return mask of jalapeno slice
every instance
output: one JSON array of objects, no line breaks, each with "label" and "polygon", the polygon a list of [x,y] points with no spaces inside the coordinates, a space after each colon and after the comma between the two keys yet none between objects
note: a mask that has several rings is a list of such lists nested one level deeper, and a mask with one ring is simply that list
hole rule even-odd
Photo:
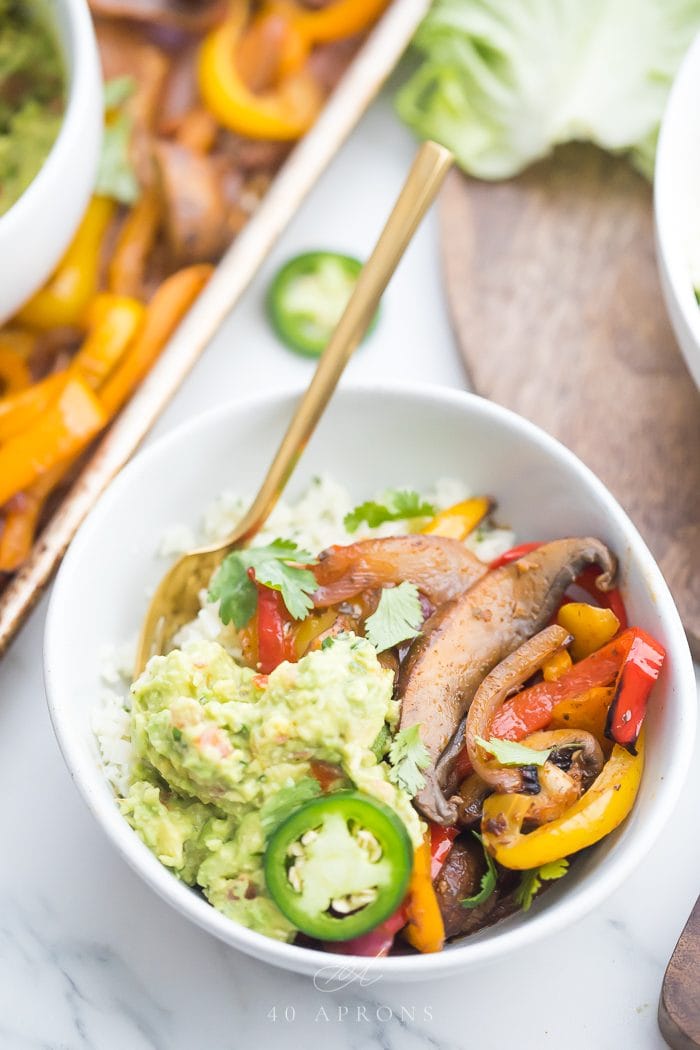
[{"label": "jalapeno slice", "polygon": [[[319,356],[324,350],[353,290],[363,264],[351,256],[325,251],[313,251],[296,256],[283,265],[273,280],[267,295],[267,310],[272,326],[282,342],[296,352],[309,356]],[[377,321],[375,316],[369,332]]]},{"label": "jalapeno slice", "polygon": [[406,895],[412,868],[413,848],[405,825],[391,809],[360,792],[342,791],[312,799],[289,816],[272,834],[263,861],[269,893],[281,911],[301,932],[318,939],[328,941],[348,940],[370,931],[394,913]]}]

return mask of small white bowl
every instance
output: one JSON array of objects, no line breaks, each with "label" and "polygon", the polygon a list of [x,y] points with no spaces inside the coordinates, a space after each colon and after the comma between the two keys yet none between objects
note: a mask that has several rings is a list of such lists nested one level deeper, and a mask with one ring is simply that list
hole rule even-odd
[{"label": "small white bowl", "polygon": [[[372,386],[346,388],[337,393],[305,453],[290,487],[290,498],[314,475],[327,471],[347,485],[354,498],[365,498],[390,485],[426,485],[445,475],[463,478],[474,491],[496,496],[501,520],[512,525],[519,541],[592,534],[609,544],[621,561],[621,585],[631,620],[656,636],[667,649],[667,660],[649,712],[647,758],[641,790],[633,812],[621,829],[578,860],[569,875],[530,910],[435,954],[360,961],[367,972],[395,979],[422,979],[465,969],[495,959],[564,927],[592,909],[635,871],[669,817],[683,784],[693,748],[696,714],[695,679],[684,631],[662,575],[633,525],[599,480],[567,449],[526,420],[475,395],[438,388],[421,389]],[[166,528],[176,522],[197,525],[202,509],[224,488],[251,493],[262,477],[292,413],[298,393],[252,399],[212,411],[180,426],[136,458],[109,488],[78,533],[59,572],[48,611],[45,640],[45,678],[51,717],[66,763],[84,799],[114,845],[143,879],[178,911],[226,943],[274,965],[307,974],[334,963],[348,966],[350,958],[277,942],[231,922],[162,866],[121,817],[100,766],[90,718],[99,690],[99,649],[105,643],[135,636],[146,608],[148,591],[164,572],[165,563],[152,557]]]},{"label": "small white bowl", "polygon": [[700,306],[696,299],[691,278],[691,250],[700,274],[700,35],[698,35],[685,57],[671,91],[661,128],[658,145],[654,181],[655,232],[658,264],[665,301],[675,334],[695,383],[700,387]]},{"label": "small white bowl", "polygon": [[71,240],[87,204],[95,181],[103,128],[103,101],[101,72],[94,32],[86,0],[52,0],[41,5],[55,29],[63,54],[67,79],[67,101],[61,129],[43,165],[30,185],[10,209],[0,217],[0,259],[2,263],[2,278],[0,282],[0,324],[13,315],[50,275]]}]

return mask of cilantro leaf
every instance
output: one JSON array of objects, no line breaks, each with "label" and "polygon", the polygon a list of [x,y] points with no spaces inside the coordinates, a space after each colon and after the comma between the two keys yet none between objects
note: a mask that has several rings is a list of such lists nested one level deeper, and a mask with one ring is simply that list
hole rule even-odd
[{"label": "cilantro leaf", "polygon": [[318,586],[315,576],[310,570],[290,563],[300,563],[311,564],[316,562],[309,552],[299,548],[293,541],[277,539],[267,547],[251,549],[239,552],[244,558],[248,567],[253,568],[258,582],[281,593],[285,605],[294,619],[302,620],[313,606],[311,596]]},{"label": "cilantro leaf", "polygon": [[406,581],[395,587],[383,588],[377,610],[365,621],[365,632],[367,637],[378,652],[382,652],[402,642],[416,637],[424,619],[417,588],[414,584]]},{"label": "cilantro leaf", "polygon": [[496,889],[497,879],[497,874],[493,858],[483,846],[483,841],[481,836],[475,830],[472,833],[482,846],[487,867],[481,879],[480,890],[473,896],[460,900],[461,905],[468,909],[472,909],[486,902],[491,896]]},{"label": "cilantro leaf", "polygon": [[403,789],[412,797],[424,786],[425,780],[421,771],[427,768],[430,764],[430,757],[426,748],[420,738],[420,723],[398,731],[393,740],[388,755],[391,766],[388,776],[392,782]]},{"label": "cilantro leaf", "polygon": [[300,568],[295,562],[314,563],[313,556],[290,540],[276,539],[273,543],[265,547],[237,550],[227,556],[212,579],[209,590],[209,600],[220,602],[220,616],[224,625],[233,622],[238,630],[249,622],[257,607],[257,592],[255,584],[248,574],[248,569],[253,569],[256,580],[263,585],[280,592],[286,607],[294,619],[303,619],[313,604],[310,596],[317,588],[316,578],[310,570]]},{"label": "cilantro leaf", "polygon": [[123,204],[132,204],[140,197],[140,186],[129,153],[133,124],[131,117],[120,109],[136,87],[133,77],[124,76],[115,78],[107,82],[104,87],[104,101],[107,118],[105,122],[102,146],[94,192],[99,195],[109,197]]},{"label": "cilantro leaf", "polygon": [[401,520],[419,517],[432,517],[436,512],[436,507],[422,498],[418,492],[408,489],[388,489],[375,501],[370,501],[360,504],[345,516],[344,525],[349,532],[353,532],[364,522],[371,527],[376,527],[384,522]]},{"label": "cilantro leaf", "polygon": [[265,801],[260,809],[260,819],[266,839],[293,812],[307,802],[321,793],[321,788],[319,783],[315,778],[307,776],[302,778],[291,787],[283,788]]},{"label": "cilantro leaf", "polygon": [[244,561],[239,557],[240,552],[234,552],[226,557],[212,579],[208,594],[209,601],[220,601],[219,614],[224,624],[234,623],[235,627],[240,630],[250,621],[257,607],[257,591],[254,583],[249,577]]},{"label": "cilantro leaf", "polygon": [[512,741],[493,738],[487,741],[477,736],[476,741],[483,750],[494,756],[499,763],[504,766],[543,766],[551,754],[552,749],[537,750]]},{"label": "cilantro leaf", "polygon": [[553,881],[566,875],[570,864],[566,858],[562,858],[543,865],[538,868],[528,870],[524,872],[515,896],[516,901],[524,911],[528,911],[536,895],[541,888],[543,881]]},{"label": "cilantro leaf", "polygon": [[118,108],[133,94],[136,88],[136,80],[131,76],[127,75],[123,75],[112,78],[104,83],[103,92],[104,109],[108,112]]}]

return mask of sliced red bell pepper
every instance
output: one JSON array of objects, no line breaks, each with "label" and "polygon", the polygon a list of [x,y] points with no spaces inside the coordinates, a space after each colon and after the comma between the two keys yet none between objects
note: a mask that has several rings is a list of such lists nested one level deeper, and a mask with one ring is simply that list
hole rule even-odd
[{"label": "sliced red bell pepper", "polygon": [[258,651],[258,660],[262,674],[270,674],[283,660],[293,661],[297,658],[286,628],[288,619],[280,592],[256,583],[258,590],[257,623]]},{"label": "sliced red bell pepper", "polygon": [[458,827],[447,827],[434,823],[430,823],[431,851],[431,879],[434,883],[441,870],[452,848],[453,843],[459,831]]},{"label": "sliced red bell pepper", "polygon": [[543,544],[539,541],[535,542],[529,542],[521,544],[505,552],[492,561],[489,565],[489,570],[493,571],[514,561],[535,550]]},{"label": "sliced red bell pepper", "polygon": [[631,643],[617,680],[614,696],[609,708],[605,731],[606,736],[627,749],[633,755],[637,754],[635,746],[645,715],[648,698],[652,687],[658,678],[665,658],[665,650],[661,644],[641,629],[635,627],[632,631]]},{"label": "sliced red bell pepper", "polygon": [[657,679],[665,653],[663,647],[640,628],[634,627],[622,632],[608,644],[576,664],[567,672],[554,681],[539,683],[515,695],[505,703],[492,721],[489,734],[499,739],[520,740],[534,732],[546,728],[550,721],[554,707],[562,701],[582,694],[593,687],[616,684],[605,734],[635,754],[634,747],[643,719],[650,690]]},{"label": "sliced red bell pepper", "polygon": [[328,950],[344,954],[368,957],[380,957],[388,954],[393,944],[395,936],[406,924],[407,920],[406,904],[402,904],[396,912],[374,929],[363,935],[347,941],[328,943]]},{"label": "sliced red bell pepper", "polygon": [[460,784],[464,780],[474,771],[465,745],[456,755],[454,769],[454,776]]},{"label": "sliced red bell pepper", "polygon": [[623,635],[618,635],[613,641],[579,662],[554,681],[543,681],[520,692],[505,702],[493,719],[489,734],[499,739],[520,740],[532,733],[547,727],[555,706],[564,700],[582,694],[594,686],[612,685],[615,681],[630,644]]}]

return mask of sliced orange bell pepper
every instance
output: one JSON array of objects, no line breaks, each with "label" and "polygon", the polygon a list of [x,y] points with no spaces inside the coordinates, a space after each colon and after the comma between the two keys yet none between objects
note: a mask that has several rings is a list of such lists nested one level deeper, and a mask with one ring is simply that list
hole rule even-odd
[{"label": "sliced orange bell pepper", "polygon": [[218,126],[212,114],[201,105],[190,110],[180,121],[174,138],[178,144],[196,153],[207,154],[214,146],[218,132]]},{"label": "sliced orange bell pepper", "polygon": [[27,493],[18,493],[7,505],[0,529],[0,572],[10,573],[16,571],[25,560],[31,548],[41,507],[40,501],[31,498]]},{"label": "sliced orange bell pepper", "polygon": [[146,262],[155,242],[161,218],[161,196],[155,189],[151,188],[144,191],[139,199],[130,210],[120,230],[108,269],[108,289],[115,294],[138,297],[142,291],[143,279]]},{"label": "sliced orange bell pepper", "polygon": [[0,572],[15,572],[25,560],[31,548],[42,503],[40,500],[34,498],[28,493],[18,493],[6,506],[0,530]]},{"label": "sliced orange bell pepper", "polygon": [[110,418],[119,410],[147,373],[182,318],[213,272],[212,266],[201,264],[178,271],[165,280],[157,290],[147,308],[143,325],[126,354],[100,390],[100,400]]},{"label": "sliced orange bell pepper", "polygon": [[31,383],[31,374],[25,359],[16,350],[0,346],[0,390],[5,395],[12,394],[28,387]]},{"label": "sliced orange bell pepper", "polygon": [[0,506],[30,486],[43,474],[84,448],[107,421],[107,413],[83,379],[77,377],[70,378],[56,401],[26,430],[16,435],[0,447]]},{"label": "sliced orange bell pepper", "polygon": [[445,939],[444,923],[431,877],[431,839],[428,831],[424,840],[415,852],[413,869],[409,886],[407,901],[407,925],[403,934],[412,946],[423,953],[436,952],[443,948]]},{"label": "sliced orange bell pepper", "polygon": [[71,457],[45,473],[31,486],[25,491],[17,494],[6,504],[4,525],[0,534],[0,572],[13,572],[19,569],[31,551],[40,517],[47,500],[53,491],[72,467],[76,457]]},{"label": "sliced orange bell pepper", "polygon": [[574,661],[582,660],[609,642],[617,633],[620,627],[620,621],[611,609],[595,606],[581,602],[568,602],[560,607],[555,621],[574,637],[570,647],[570,652]]},{"label": "sliced orange bell pepper", "polygon": [[249,0],[233,0],[228,18],[205,38],[200,50],[198,65],[198,79],[201,97],[208,109],[222,125],[238,133],[254,139],[293,140],[299,138],[311,126],[323,105],[323,95],[314,77],[304,68],[281,79],[273,90],[257,94],[248,87],[236,64],[235,55],[249,17]]},{"label": "sliced orange bell pepper", "polygon": [[0,445],[31,425],[39,418],[56,399],[66,382],[66,371],[55,373],[17,393],[0,399]]},{"label": "sliced orange bell pepper", "polygon": [[491,501],[485,497],[475,497],[460,502],[438,513],[421,531],[422,533],[441,536],[459,540],[466,538],[488,514],[491,507]]},{"label": "sliced orange bell pepper", "polygon": [[590,689],[580,695],[564,699],[554,707],[548,729],[578,729],[592,733],[606,752],[610,750],[610,742],[605,736],[605,730],[608,713],[614,694],[614,686],[597,686]]},{"label": "sliced orange bell pepper", "polygon": [[100,387],[122,357],[143,324],[146,313],[146,307],[135,298],[107,293],[96,295],[86,314],[88,333],[82,345],[71,362],[70,373],[81,375],[94,390]]},{"label": "sliced orange bell pepper", "polygon": [[273,10],[282,10],[286,13],[291,13],[297,27],[312,44],[327,43],[354,35],[363,31],[376,21],[388,5],[389,0],[337,0],[316,10],[302,7],[290,0],[272,0],[271,6]]},{"label": "sliced orange bell pepper", "polygon": [[24,306],[17,316],[18,320],[32,328],[47,330],[56,327],[82,327],[84,320],[84,311],[97,289],[100,253],[103,237],[116,211],[115,201],[102,197],[93,197],[71,243],[55,271],[48,281]]}]

